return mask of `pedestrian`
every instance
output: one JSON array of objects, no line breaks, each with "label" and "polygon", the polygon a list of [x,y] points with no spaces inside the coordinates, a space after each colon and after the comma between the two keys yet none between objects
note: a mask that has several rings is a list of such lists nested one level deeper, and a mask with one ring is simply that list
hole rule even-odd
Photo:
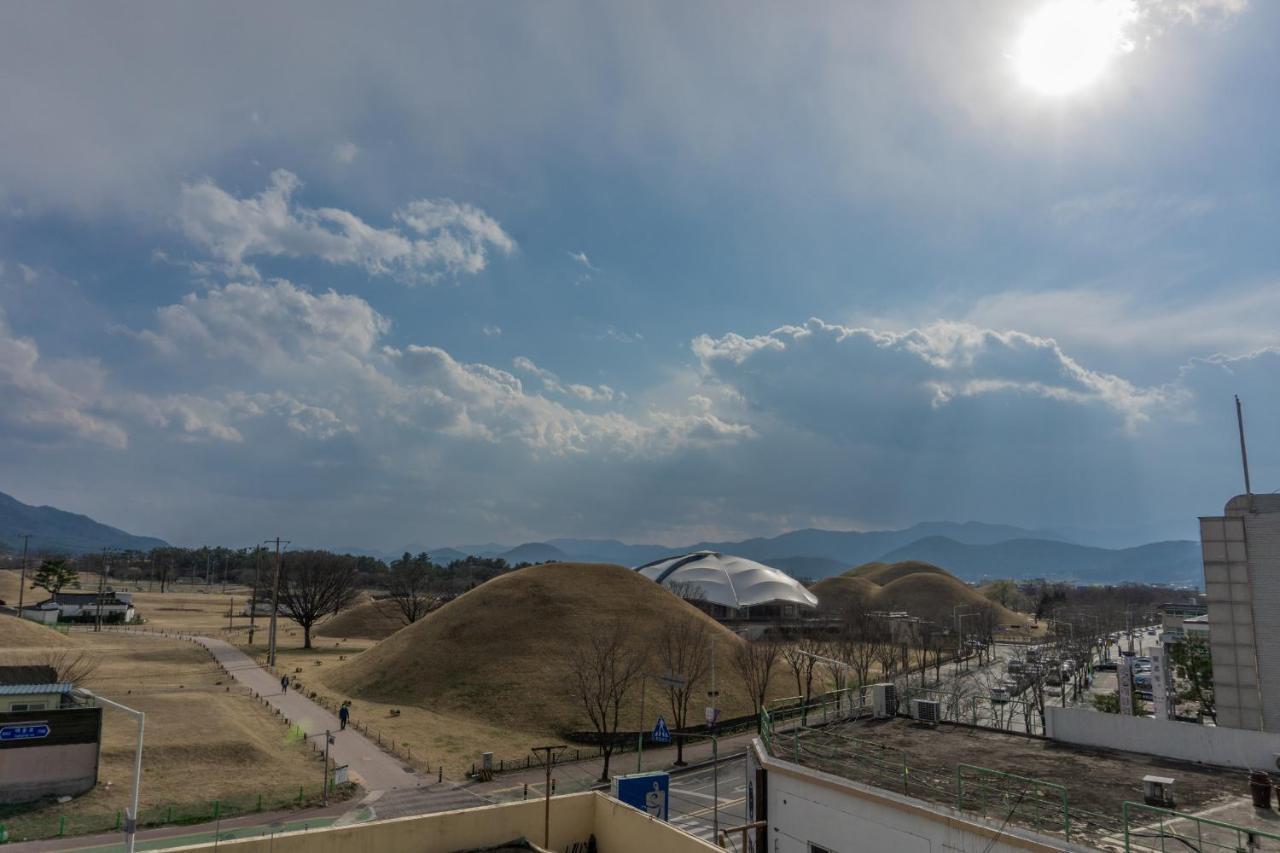
[{"label": "pedestrian", "polygon": [[350,713],[348,705],[345,702],[340,708],[339,713],[340,727],[341,731],[346,729]]},{"label": "pedestrian", "polygon": [[282,692],[287,693],[289,686],[290,681],[289,676],[286,674],[281,677],[281,682]]}]

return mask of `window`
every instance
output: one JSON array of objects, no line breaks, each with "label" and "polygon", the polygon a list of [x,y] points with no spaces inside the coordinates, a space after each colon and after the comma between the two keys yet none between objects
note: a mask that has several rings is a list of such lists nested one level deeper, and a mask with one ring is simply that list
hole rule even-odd
[{"label": "window", "polygon": [[47,709],[47,703],[41,702],[39,703],[17,703],[11,704],[9,709],[11,712],[26,711],[42,711]]}]

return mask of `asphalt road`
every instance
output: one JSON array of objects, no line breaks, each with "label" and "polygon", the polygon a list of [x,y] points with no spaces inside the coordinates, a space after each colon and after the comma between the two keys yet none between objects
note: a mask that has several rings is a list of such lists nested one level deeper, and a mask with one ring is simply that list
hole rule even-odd
[{"label": "asphalt road", "polygon": [[[720,829],[746,823],[746,759],[742,754],[721,761],[715,771],[709,766],[671,776],[669,814],[670,823],[713,844],[717,821]],[[715,793],[718,776],[718,801]]]}]

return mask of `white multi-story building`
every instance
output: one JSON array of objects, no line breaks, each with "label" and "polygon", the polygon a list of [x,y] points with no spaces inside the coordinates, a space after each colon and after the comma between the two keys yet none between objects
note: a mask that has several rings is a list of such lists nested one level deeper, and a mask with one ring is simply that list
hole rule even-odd
[{"label": "white multi-story building", "polygon": [[1218,725],[1280,733],[1280,494],[1239,495],[1228,501],[1223,515],[1200,518],[1208,618]]}]

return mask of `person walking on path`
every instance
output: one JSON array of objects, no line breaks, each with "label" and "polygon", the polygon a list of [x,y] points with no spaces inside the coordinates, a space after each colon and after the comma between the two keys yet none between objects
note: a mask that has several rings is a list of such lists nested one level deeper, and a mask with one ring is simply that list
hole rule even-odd
[{"label": "person walking on path", "polygon": [[289,676],[286,674],[281,677],[281,686],[283,694],[288,692],[288,690],[290,681]]},{"label": "person walking on path", "polygon": [[347,726],[350,713],[348,705],[344,703],[340,708],[338,715],[340,723],[340,729],[344,731]]}]

